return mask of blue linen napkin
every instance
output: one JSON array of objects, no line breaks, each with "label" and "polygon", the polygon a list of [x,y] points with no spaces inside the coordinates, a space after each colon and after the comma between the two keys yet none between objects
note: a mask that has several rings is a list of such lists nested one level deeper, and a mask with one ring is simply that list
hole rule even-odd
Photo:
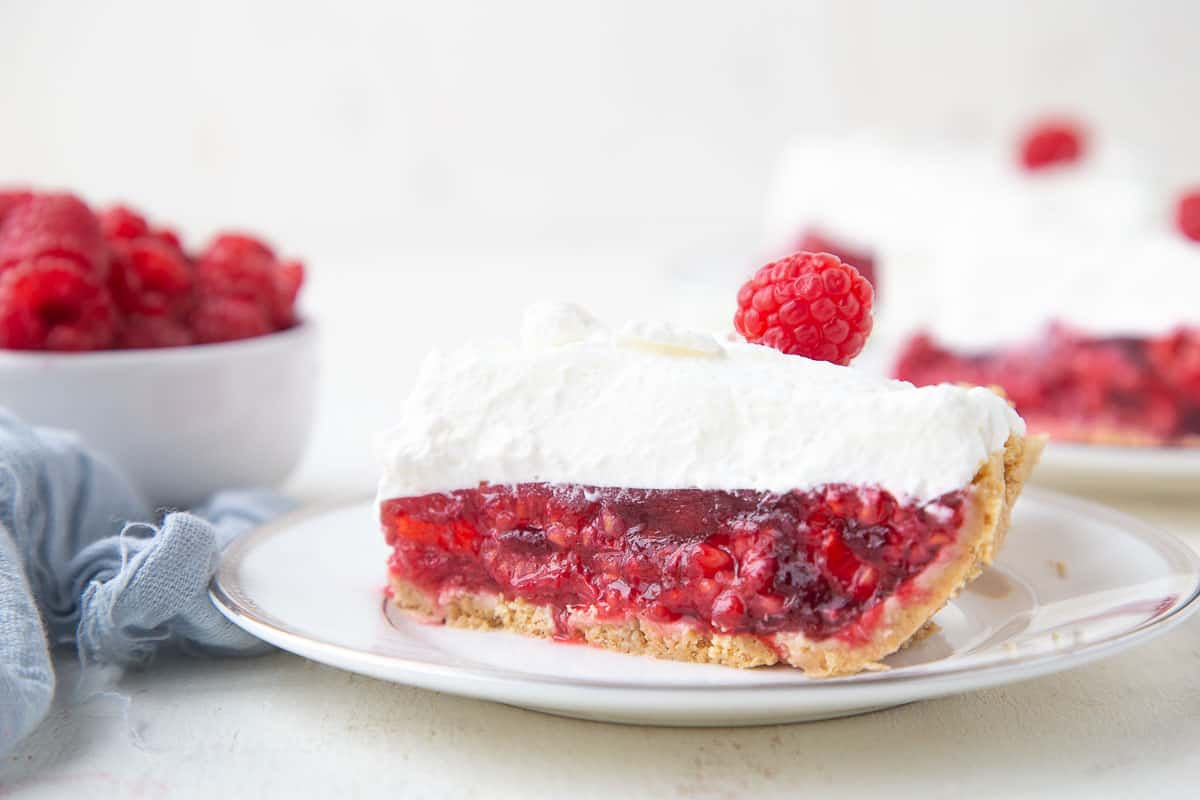
[{"label": "blue linen napkin", "polygon": [[0,755],[34,729],[47,712],[56,684],[48,649],[74,642],[84,666],[145,664],[161,646],[207,654],[257,654],[269,648],[227,621],[210,603],[206,590],[222,548],[236,536],[293,506],[290,501],[267,491],[224,492],[193,513],[168,513],[157,525],[150,522],[155,516],[117,469],[66,432],[32,428],[0,408]]}]

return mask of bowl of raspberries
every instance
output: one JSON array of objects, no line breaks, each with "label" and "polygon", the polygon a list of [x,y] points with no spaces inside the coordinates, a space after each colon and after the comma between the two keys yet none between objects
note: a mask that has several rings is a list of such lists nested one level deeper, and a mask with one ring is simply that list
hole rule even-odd
[{"label": "bowl of raspberries", "polygon": [[157,506],[186,507],[221,489],[273,485],[283,480],[301,457],[313,421],[316,387],[316,348],[312,325],[297,315],[296,301],[305,276],[301,262],[280,257],[265,241],[243,233],[220,233],[199,249],[187,250],[173,231],[122,205],[96,210],[72,194],[0,189],[0,406],[35,424],[72,430],[119,465]]}]

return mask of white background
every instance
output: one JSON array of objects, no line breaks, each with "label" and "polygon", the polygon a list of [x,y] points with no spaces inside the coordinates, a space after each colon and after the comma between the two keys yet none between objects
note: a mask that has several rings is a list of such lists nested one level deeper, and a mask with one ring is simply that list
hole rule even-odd
[{"label": "white background", "polygon": [[1190,0],[1005,2],[745,2],[622,0],[596,3],[513,0],[509,2],[84,2],[2,0],[0,9],[0,177],[76,188],[95,200],[124,197],[198,234],[232,222],[264,231],[327,270],[352,251],[378,255],[415,240],[522,243],[533,238],[605,239],[634,235],[665,241],[699,227],[738,228],[755,222],[774,156],[795,132],[869,126],[895,131],[1009,134],[1043,111],[1071,112],[1194,180],[1200,179],[1200,6]]},{"label": "white background", "polygon": [[[157,3],[0,0],[0,180],[73,188],[97,203],[122,198],[178,225],[192,242],[230,224],[261,232],[311,267],[305,305],[324,330],[321,410],[314,441],[290,489],[306,500],[371,490],[370,434],[392,420],[417,359],[433,343],[507,330],[519,303],[536,295],[583,299],[605,317],[672,316],[712,325],[728,319],[735,276],[687,271],[713,243],[756,228],[776,153],[794,133],[874,127],[894,133],[1010,136],[1044,111],[1073,113],[1185,181],[1200,181],[1200,2],[693,2]],[[886,792],[893,797],[1193,795],[1200,770],[1200,619],[1137,653],[1054,678],[832,723],[739,731],[669,731],[580,723],[383,684],[280,655],[248,662],[168,661],[121,684],[131,704],[62,705],[22,750],[0,764],[0,781],[32,796],[305,796],[474,797],[552,795],[722,797]],[[1127,507],[1200,542],[1197,515],[1144,501]]]}]

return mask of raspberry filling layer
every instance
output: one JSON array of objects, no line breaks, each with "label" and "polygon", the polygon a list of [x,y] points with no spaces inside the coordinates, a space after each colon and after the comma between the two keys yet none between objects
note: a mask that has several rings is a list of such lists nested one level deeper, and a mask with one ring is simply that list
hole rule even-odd
[{"label": "raspberry filling layer", "polygon": [[554,608],[560,637],[572,639],[571,613],[582,610],[602,620],[623,620],[635,615],[657,623],[688,623],[708,631],[762,635],[798,631],[815,640],[837,635],[852,640],[867,639],[882,602],[892,595],[920,597],[914,580],[956,537],[965,517],[965,489],[922,504],[904,504],[883,490],[837,485],[783,494],[743,491],[617,489],[531,482],[517,485],[482,485],[476,489],[387,500],[381,504],[382,526],[394,551],[389,564],[393,576],[412,584],[435,600],[447,591],[495,593]]},{"label": "raspberry filling layer", "polygon": [[952,381],[1001,386],[1032,429],[1066,439],[1088,439],[1117,436],[1154,443],[1170,444],[1200,436],[1200,328],[1182,328],[1160,338],[1089,337],[1055,324],[1034,344],[982,353],[956,353],[923,335],[911,339],[896,365],[895,376],[921,386]]}]

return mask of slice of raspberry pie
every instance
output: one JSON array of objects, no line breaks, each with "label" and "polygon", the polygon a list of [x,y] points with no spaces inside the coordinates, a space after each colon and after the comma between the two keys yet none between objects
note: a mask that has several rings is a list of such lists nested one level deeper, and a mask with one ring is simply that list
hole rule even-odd
[{"label": "slice of raspberry pie", "polygon": [[630,653],[742,667],[787,663],[812,676],[846,675],[873,668],[911,639],[995,554],[1005,536],[1011,510],[1041,447],[1002,398],[984,388],[919,387],[753,344],[733,343],[660,325],[631,325],[612,333],[573,306],[543,305],[525,315],[522,346],[504,350],[465,349],[430,356],[404,409],[401,425],[383,437],[379,513],[390,547],[390,598],[394,604],[455,626],[504,629]]},{"label": "slice of raspberry pie", "polygon": [[898,378],[921,385],[950,381],[1001,386],[1032,430],[1077,443],[1183,447],[1200,445],[1200,189],[1168,191],[1149,166],[1107,137],[1063,120],[1048,120],[1028,130],[1015,152],[1009,145],[890,141],[862,135],[796,141],[784,157],[766,222],[770,247],[790,246],[804,230],[803,247],[833,252],[879,276],[883,298],[872,355]]},{"label": "slice of raspberry pie", "polygon": [[1057,439],[1098,444],[1162,446],[1200,446],[1200,327],[1182,327],[1157,336],[1097,336],[1051,324],[1037,341],[1022,345],[963,352],[952,349],[925,335],[914,336],[906,345],[895,366],[896,377],[921,385],[952,381],[1001,386],[1032,427]]}]

